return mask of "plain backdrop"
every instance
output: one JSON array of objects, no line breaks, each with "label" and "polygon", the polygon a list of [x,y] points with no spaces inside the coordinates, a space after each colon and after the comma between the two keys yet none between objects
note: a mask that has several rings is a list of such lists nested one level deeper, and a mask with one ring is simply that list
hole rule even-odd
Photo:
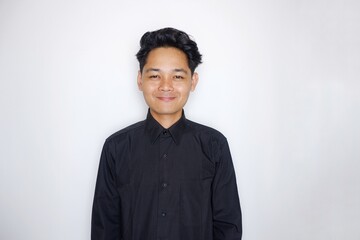
[{"label": "plain backdrop", "polygon": [[278,0],[217,1],[213,0],[172,1],[70,0],[57,1],[41,0],[0,0],[0,240],[89,240],[92,201],[101,148],[107,136],[118,130],[145,118],[147,108],[136,86],[137,62],[135,56],[139,46],[139,40],[144,32],[170,26],[186,31],[196,40],[203,56],[203,63],[198,69],[200,80],[185,109],[187,118],[216,128],[228,137],[235,167],[243,214],[244,240],[317,240],[360,239],[360,28],[360,2],[356,0]]}]

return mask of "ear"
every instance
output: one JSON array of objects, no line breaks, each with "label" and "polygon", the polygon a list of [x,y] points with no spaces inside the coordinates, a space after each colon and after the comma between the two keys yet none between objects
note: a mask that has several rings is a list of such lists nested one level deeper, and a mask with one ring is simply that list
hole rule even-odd
[{"label": "ear", "polygon": [[191,83],[191,91],[192,93],[195,89],[197,85],[199,78],[198,74],[195,72],[194,72],[192,76]]},{"label": "ear", "polygon": [[142,84],[142,75],[140,70],[139,69],[137,77],[137,81],[138,89],[141,91],[143,91]]}]

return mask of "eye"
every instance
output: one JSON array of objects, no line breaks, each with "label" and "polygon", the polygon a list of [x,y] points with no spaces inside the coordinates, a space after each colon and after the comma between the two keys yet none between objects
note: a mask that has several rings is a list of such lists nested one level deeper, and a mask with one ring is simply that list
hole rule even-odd
[{"label": "eye", "polygon": [[151,79],[155,79],[159,78],[159,75],[150,75],[149,78]]},{"label": "eye", "polygon": [[184,79],[184,77],[180,75],[175,75],[174,78],[178,80],[183,79]]}]

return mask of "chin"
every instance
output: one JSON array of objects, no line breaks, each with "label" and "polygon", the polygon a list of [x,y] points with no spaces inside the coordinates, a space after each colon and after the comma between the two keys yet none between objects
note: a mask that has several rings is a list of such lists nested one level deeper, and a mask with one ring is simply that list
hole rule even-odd
[{"label": "chin", "polygon": [[174,115],[178,113],[180,111],[182,111],[182,109],[178,110],[174,109],[153,109],[152,111],[157,114],[160,115]]}]

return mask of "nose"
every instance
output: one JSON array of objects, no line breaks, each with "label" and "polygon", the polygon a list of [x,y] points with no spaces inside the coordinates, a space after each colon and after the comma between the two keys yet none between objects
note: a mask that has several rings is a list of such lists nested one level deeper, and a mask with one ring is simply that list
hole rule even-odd
[{"label": "nose", "polygon": [[167,77],[163,77],[160,82],[159,90],[161,91],[168,92],[166,91],[171,91],[173,90],[172,79],[170,77],[166,76]]}]

